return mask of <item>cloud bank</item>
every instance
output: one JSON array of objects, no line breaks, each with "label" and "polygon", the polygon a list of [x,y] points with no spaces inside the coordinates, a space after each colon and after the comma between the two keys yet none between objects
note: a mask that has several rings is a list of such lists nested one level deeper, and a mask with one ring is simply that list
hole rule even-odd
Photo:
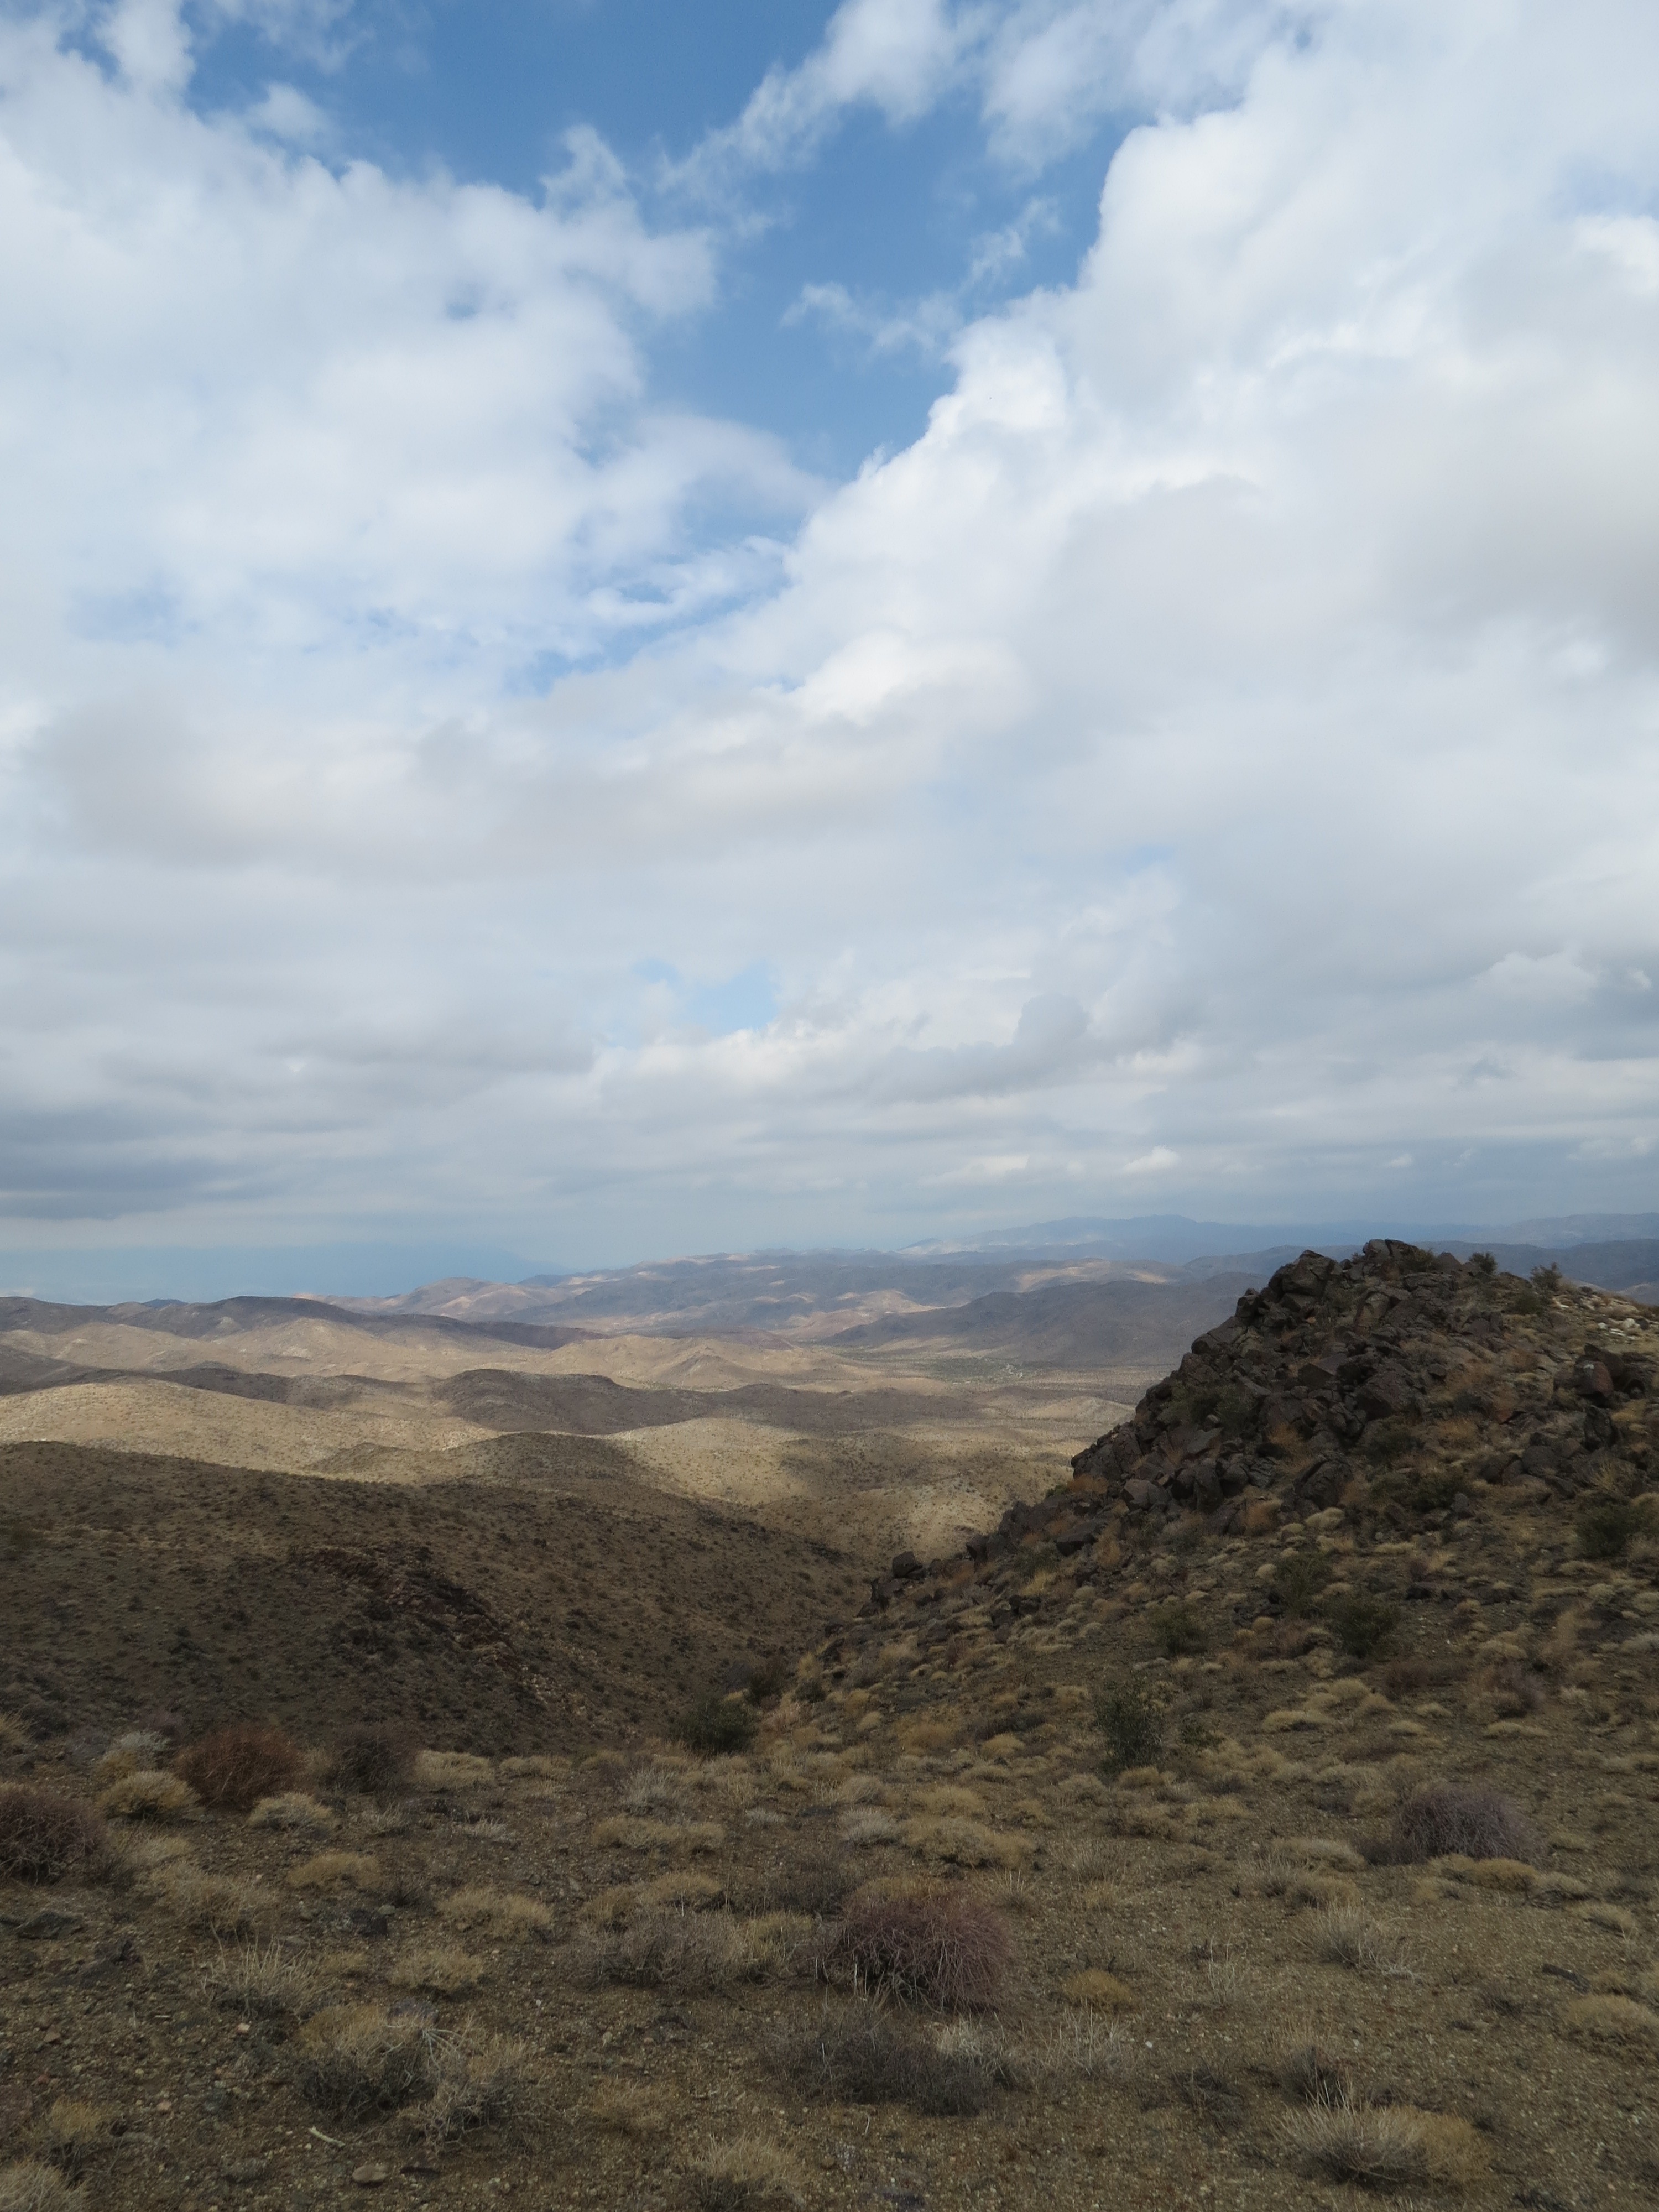
[{"label": "cloud bank", "polygon": [[719,312],[732,241],[716,211],[658,226],[600,142],[577,133],[538,198],[313,157],[259,118],[191,107],[191,21],[158,0],[99,14],[30,9],[0,24],[0,433],[9,495],[0,512],[0,1203],[15,1243],[121,1230],[192,1243],[454,1226],[574,1261],[753,1241],[889,1240],[947,1223],[1180,1205],[1224,1218],[1376,1210],[1469,1218],[1650,1202],[1659,1122],[1659,19],[1632,0],[1552,12],[1491,4],[846,6],[800,69],[775,72],[692,165],[709,192],[803,163],[860,104],[902,129],[940,100],[972,102],[990,160],[1034,169],[1102,114],[1134,119],[1103,173],[1097,239],[1075,279],[957,327],[926,434],[829,488],[756,430],[672,404],[652,365],[667,331]]}]

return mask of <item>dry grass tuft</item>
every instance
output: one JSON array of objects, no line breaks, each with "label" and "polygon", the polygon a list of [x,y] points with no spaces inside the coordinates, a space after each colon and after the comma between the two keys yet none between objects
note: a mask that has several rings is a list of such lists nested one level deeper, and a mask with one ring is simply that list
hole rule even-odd
[{"label": "dry grass tuft", "polygon": [[110,2148],[107,2116],[90,2103],[75,2098],[57,2098],[33,2129],[34,2142],[49,2164],[71,2182],[78,2180],[95,2157]]},{"label": "dry grass tuft", "polygon": [[496,1780],[495,1765],[489,1759],[465,1752],[421,1750],[411,1763],[411,1779],[421,1788],[439,1793],[490,1786]]},{"label": "dry grass tuft", "polygon": [[484,1929],[499,1940],[520,1940],[534,1936],[544,1941],[551,1940],[554,1919],[550,1907],[532,1897],[484,1887],[470,1887],[453,1893],[439,1908],[441,1917],[460,1929]]},{"label": "dry grass tuft", "polygon": [[203,1929],[221,1939],[250,1932],[266,1909],[267,1900],[253,1885],[232,1877],[211,1875],[188,1860],[167,1860],[150,1868],[146,1878],[147,1886],[158,1900],[188,1926]]},{"label": "dry grass tuft", "polygon": [[1285,2122],[1285,2140],[1294,2157],[1309,2171],[1333,2180],[1385,2191],[1432,2185],[1454,2191],[1468,2186],[1486,2172],[1486,2154],[1477,2133],[1467,2122],[1449,2116],[1422,2112],[1405,2105],[1377,2107],[1342,2101],[1312,2104]]},{"label": "dry grass tuft", "polygon": [[0,2166],[0,2212],[81,2212],[85,2200],[71,2190],[60,2174],[51,2166],[30,2159]]},{"label": "dry grass tuft", "polygon": [[848,1902],[830,1947],[830,1961],[850,1967],[856,1985],[948,2010],[977,2010],[994,2006],[1006,1990],[1014,1961],[1014,1945],[1005,1920],[994,1906],[962,1888],[924,1889],[884,1895],[860,1893]]},{"label": "dry grass tuft", "polygon": [[1067,2014],[1053,2028],[1040,2053],[1043,2071],[1057,2076],[1073,2075],[1091,2079],[1127,2072],[1133,2060],[1133,2048],[1127,2033],[1117,2020],[1103,2016],[1096,2008],[1085,2006]]},{"label": "dry grass tuft", "polygon": [[91,1871],[105,1847],[102,1820],[80,1801],[55,1791],[27,1784],[0,1786],[0,1876],[32,1882],[54,1882],[70,1874]]},{"label": "dry grass tuft", "polygon": [[1640,1923],[1628,1908],[1612,1902],[1592,1899],[1574,1904],[1569,1908],[1572,1917],[1609,1933],[1631,1940],[1639,1933]]},{"label": "dry grass tuft", "polygon": [[863,1806],[849,1813],[839,1824],[839,1833],[843,1843],[854,1849],[881,1845],[897,1841],[902,1834],[900,1823],[888,1812],[874,1806]]},{"label": "dry grass tuft", "polygon": [[376,2003],[332,2007],[313,2016],[301,2030],[292,2047],[291,2077],[301,2097],[316,2109],[343,2120],[360,2118],[374,2112],[395,2110],[428,2094],[434,2079],[430,2036],[426,2022],[416,2014],[392,2014]]},{"label": "dry grass tuft", "polygon": [[305,1761],[299,1746],[280,1728],[240,1723],[215,1730],[180,1753],[175,1763],[176,1771],[204,1805],[217,1809],[246,1813],[262,1798],[279,1795],[293,1787],[301,1777]]},{"label": "dry grass tuft", "polygon": [[1112,2014],[1133,2009],[1139,2002],[1135,1992],[1130,1985],[1106,1970],[1091,1968],[1074,1972],[1061,1986],[1061,1995],[1070,2005]]},{"label": "dry grass tuft", "polygon": [[1407,1972],[1396,1942],[1359,1907],[1339,1904],[1327,1908],[1317,1916],[1316,1954],[1322,1960],[1357,1971],[1396,1975]]},{"label": "dry grass tuft", "polygon": [[287,1878],[289,1887],[327,1889],[345,1887],[368,1890],[377,1886],[381,1879],[380,1863],[372,1856],[337,1850],[319,1852],[291,1870]]},{"label": "dry grass tuft", "polygon": [[393,1963],[387,1978],[392,1987],[449,1997],[477,1989],[483,1978],[483,1963],[457,1946],[427,1946],[407,1952]]},{"label": "dry grass tuft", "polygon": [[275,2020],[303,2016],[315,2008],[320,1989],[312,1962],[274,1942],[263,1949],[256,1943],[228,1957],[222,1953],[204,1977],[204,1986],[215,2005],[246,2020]]},{"label": "dry grass tuft", "polygon": [[591,1839],[596,1848],[644,1852],[656,1850],[683,1850],[695,1856],[717,1853],[726,1843],[725,1829],[714,1822],[668,1822],[625,1814],[614,1816],[594,1824]]},{"label": "dry grass tuft", "polygon": [[249,1826],[325,1832],[335,1826],[335,1815],[325,1803],[305,1793],[288,1792],[259,1800],[248,1815]]},{"label": "dry grass tuft", "polygon": [[639,1816],[659,1812],[681,1810],[688,1802],[691,1788],[690,1779],[683,1770],[656,1760],[635,1770],[623,1783],[618,1796],[625,1811]]},{"label": "dry grass tuft", "polygon": [[1474,1862],[1469,1869],[1468,1878],[1475,1886],[1504,1893],[1528,1894],[1539,1887],[1540,1877],[1535,1868],[1523,1861],[1500,1857]]},{"label": "dry grass tuft", "polygon": [[430,2144],[452,2139],[473,2128],[508,2124],[520,2106],[529,2078],[530,2047],[520,2040],[501,2035],[480,2036],[470,2027],[453,2035],[428,2035],[427,2054],[430,2079],[430,2096],[419,2117],[419,2131]]},{"label": "dry grass tuft", "polygon": [[167,1824],[182,1819],[198,1808],[198,1800],[190,1785],[179,1776],[154,1769],[137,1769],[118,1778],[100,1795],[99,1808],[106,1817]]},{"label": "dry grass tuft", "polygon": [[1659,2014],[1631,1997],[1601,1994],[1577,1998],[1567,2005],[1566,2025],[1571,2033],[1601,2041],[1651,2047],[1659,2041]]},{"label": "dry grass tuft", "polygon": [[586,2118],[597,2126],[617,2134],[641,2139],[666,2134],[672,2123],[672,2109],[663,2092],[649,2084],[618,2081],[601,2085],[586,2105]]},{"label": "dry grass tuft", "polygon": [[758,2136],[746,2136],[710,2151],[691,2169],[691,2197],[699,2212],[761,2212],[761,2208],[800,2205],[803,2202],[800,2169],[791,2155]]},{"label": "dry grass tuft", "polygon": [[624,1927],[586,1936],[574,1948],[571,1969],[575,1978],[588,1984],[670,1989],[685,1994],[717,1991],[763,1978],[768,1967],[767,1955],[751,1937],[748,1926],[721,1913],[692,1913],[647,1907],[630,1915]]},{"label": "dry grass tuft", "polygon": [[1025,1863],[1033,1854],[1033,1847],[1025,1838],[1000,1834],[969,1819],[953,1816],[938,1817],[923,1815],[904,1824],[902,1840],[915,1855],[945,1863],[975,1868],[990,1866],[1010,1867]]},{"label": "dry grass tuft", "polygon": [[696,1869],[671,1869],[641,1886],[637,1893],[641,1903],[649,1907],[670,1907],[691,1911],[706,1911],[718,1908],[726,1902],[726,1885],[716,1876]]}]

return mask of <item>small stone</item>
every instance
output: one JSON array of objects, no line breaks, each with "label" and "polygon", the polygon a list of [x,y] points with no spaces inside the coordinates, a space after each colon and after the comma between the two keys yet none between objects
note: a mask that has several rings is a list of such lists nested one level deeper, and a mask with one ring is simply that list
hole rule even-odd
[{"label": "small stone", "polygon": [[21,1941],[53,1941],[83,1924],[78,1916],[60,1908],[49,1906],[40,1910],[16,1924],[16,1934]]},{"label": "small stone", "polygon": [[365,2163],[353,2171],[351,2179],[357,2185],[366,2187],[380,2186],[388,2182],[392,2177],[390,2166],[376,2163]]}]

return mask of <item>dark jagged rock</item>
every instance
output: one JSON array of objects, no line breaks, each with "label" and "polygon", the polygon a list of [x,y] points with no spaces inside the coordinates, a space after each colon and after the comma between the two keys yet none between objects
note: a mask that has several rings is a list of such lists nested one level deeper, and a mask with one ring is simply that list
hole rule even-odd
[{"label": "dark jagged rock", "polygon": [[[864,1618],[928,1605],[927,1640],[946,1639],[963,1605],[988,1606],[994,1636],[1109,1569],[1114,1539],[1175,1525],[1226,1537],[1344,1505],[1407,1530],[1468,1516],[1480,1490],[1532,1480],[1564,1501],[1589,1490],[1626,1495],[1644,1486],[1659,1417],[1652,1363],[1625,1346],[1606,1319],[1576,1356],[1564,1357],[1603,1298],[1581,1286],[1528,1284],[1477,1258],[1465,1263],[1394,1240],[1376,1240],[1342,1263],[1308,1251],[1239,1300],[1234,1315],[1196,1340],[1175,1370],[1147,1391],[1128,1419],[1074,1457],[1070,1482],[1043,1498],[1012,1504],[994,1528],[969,1537],[962,1553],[926,1566],[903,1553],[874,1581]],[[1021,1594],[1033,1565],[1047,1562],[1053,1589]],[[858,1640],[851,1629],[836,1639],[843,1652]]]}]

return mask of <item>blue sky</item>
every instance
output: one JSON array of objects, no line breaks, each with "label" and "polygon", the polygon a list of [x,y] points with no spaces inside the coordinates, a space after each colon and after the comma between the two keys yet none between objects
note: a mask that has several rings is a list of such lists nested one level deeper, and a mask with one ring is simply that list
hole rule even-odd
[{"label": "blue sky", "polygon": [[1480,1220],[1650,1206],[1659,1144],[1659,17],[1632,0],[1559,14],[1407,0],[846,0],[842,7],[383,6],[379,0],[4,0],[0,41],[0,1273],[70,1284],[76,1255],[191,1254],[527,1254],[554,1266],[814,1240],[882,1244],[1061,1215]]},{"label": "blue sky", "polygon": [[924,429],[928,405],[949,381],[938,337],[883,345],[799,307],[807,287],[839,285],[873,313],[894,316],[929,298],[968,313],[1048,283],[1068,283],[1094,234],[1101,181],[1121,119],[1094,117],[1076,143],[1018,162],[990,159],[970,84],[895,125],[878,108],[851,107],[807,161],[714,196],[675,179],[674,170],[738,116],[769,70],[796,70],[820,44],[835,10],[823,4],[740,4],[705,11],[651,3],[481,3],[352,8],[310,40],[294,38],[292,20],[194,18],[202,42],[190,98],[204,112],[256,106],[273,77],[301,91],[327,120],[329,151],[372,158],[392,173],[418,175],[434,167],[534,198],[546,173],[563,167],[565,133],[594,129],[625,165],[641,201],[662,221],[712,220],[725,235],[718,313],[680,327],[650,365],[661,394],[777,432],[814,471],[850,475],[872,450],[908,443]]}]

